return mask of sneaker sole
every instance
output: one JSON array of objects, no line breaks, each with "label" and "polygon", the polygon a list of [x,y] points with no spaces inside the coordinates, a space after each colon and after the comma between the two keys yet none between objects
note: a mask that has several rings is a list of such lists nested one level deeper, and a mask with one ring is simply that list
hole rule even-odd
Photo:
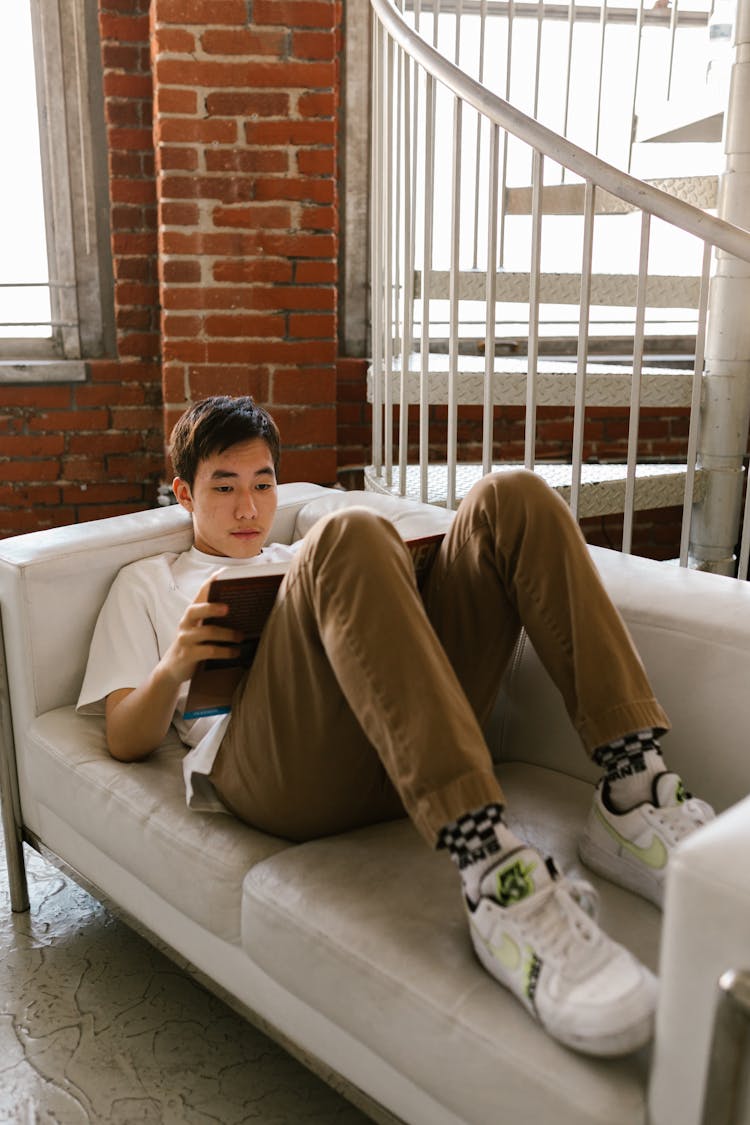
[{"label": "sneaker sole", "polygon": [[652,875],[638,861],[630,861],[627,856],[617,855],[595,843],[589,836],[583,835],[578,842],[578,853],[581,860],[588,868],[612,882],[643,897],[661,909],[663,901],[663,881]]},{"label": "sneaker sole", "polygon": [[525,998],[514,989],[512,983],[501,978],[501,967],[493,956],[486,948],[481,938],[475,934],[474,927],[470,925],[470,933],[476,956],[489,975],[512,994],[545,1032],[560,1043],[577,1051],[594,1057],[615,1058],[629,1054],[647,1045],[653,1037],[654,1025],[654,1011],[649,1012],[626,1027],[605,1035],[599,1030],[588,1035],[583,1035],[565,1027],[553,1027],[543,1021]]}]

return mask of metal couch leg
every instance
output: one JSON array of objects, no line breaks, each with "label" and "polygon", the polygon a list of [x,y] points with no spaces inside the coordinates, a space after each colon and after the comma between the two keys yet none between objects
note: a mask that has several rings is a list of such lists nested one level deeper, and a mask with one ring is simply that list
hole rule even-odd
[{"label": "metal couch leg", "polygon": [[11,908],[14,912],[23,912],[29,909],[28,890],[22,839],[22,825],[16,768],[14,739],[11,719],[9,689],[4,646],[0,631],[0,811],[2,818],[10,892]]},{"label": "metal couch leg", "polygon": [[750,970],[729,970],[719,979],[719,996],[716,1007],[701,1125],[743,1125],[750,1120]]}]

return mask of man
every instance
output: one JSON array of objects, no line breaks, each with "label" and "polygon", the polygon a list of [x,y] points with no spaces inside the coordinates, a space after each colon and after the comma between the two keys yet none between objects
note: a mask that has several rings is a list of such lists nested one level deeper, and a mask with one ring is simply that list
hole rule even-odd
[{"label": "man", "polygon": [[[391,523],[363,508],[346,508],[319,521],[300,544],[266,545],[276,508],[279,435],[272,418],[249,398],[214,397],[195,404],[178,422],[171,437],[175,497],[192,516],[195,543],[189,551],[140,560],[121,571],[100,614],[78,709],[105,711],[108,750],[121,761],[141,760],[158,747],[172,723],[191,749],[184,762],[190,807],[229,811],[256,828],[300,842],[408,814],[429,845],[447,850],[459,869],[474,949],[488,972],[512,991],[554,1037],[590,1054],[618,1055],[642,1046],[650,1037],[655,1003],[655,979],[631,954],[604,934],[591,915],[592,888],[564,876],[504,823],[504,799],[481,731],[522,625],[560,691],[585,749],[604,770],[581,842],[581,858],[601,874],[660,903],[667,856],[678,841],[712,816],[709,806],[687,795],[679,778],[666,769],[656,738],[669,727],[622,621],[608,598],[566,504],[531,472],[488,475],[474,487],[457,512],[420,598],[408,552]],[[227,718],[186,722],[182,714],[189,682],[200,660],[228,655],[241,636],[206,619],[221,617],[227,608],[207,603],[208,586],[217,569],[254,567],[284,559],[291,563],[255,657]]]}]

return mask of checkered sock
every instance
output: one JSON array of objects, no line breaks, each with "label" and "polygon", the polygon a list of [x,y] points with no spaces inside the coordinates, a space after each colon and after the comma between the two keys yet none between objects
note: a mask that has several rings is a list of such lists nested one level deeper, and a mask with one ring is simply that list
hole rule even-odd
[{"label": "checkered sock", "polygon": [[665,767],[660,748],[653,729],[649,728],[623,737],[597,749],[593,755],[593,760],[603,768],[610,800],[615,808],[622,812],[627,811],[639,803],[651,799],[653,778],[664,771]]},{"label": "checkered sock", "polygon": [[468,812],[442,828],[439,833],[436,848],[448,850],[450,857],[459,869],[466,894],[472,903],[479,898],[479,885],[484,874],[504,854],[524,845],[503,821],[503,805],[493,803],[476,810]]}]

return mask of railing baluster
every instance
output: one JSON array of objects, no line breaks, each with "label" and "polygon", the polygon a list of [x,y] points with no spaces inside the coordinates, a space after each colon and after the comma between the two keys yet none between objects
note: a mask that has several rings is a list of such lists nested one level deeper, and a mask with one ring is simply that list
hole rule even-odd
[{"label": "railing baluster", "polygon": [[403,170],[404,226],[404,255],[403,328],[401,346],[401,374],[399,420],[399,477],[400,495],[406,495],[408,452],[408,424],[409,420],[408,381],[413,335],[414,261],[414,226],[412,204],[412,182],[411,59],[402,51],[403,79]]},{"label": "railing baluster", "polygon": [[[569,0],[568,17],[568,26],[565,75],[565,91],[562,136],[567,137],[568,133],[570,98],[570,90],[572,71],[572,52],[576,9],[574,0]],[[566,166],[561,164],[561,183],[565,183]]]},{"label": "railing baluster", "polygon": [[[505,240],[508,156],[509,134],[505,129],[503,139],[502,168],[500,194],[500,224],[498,262],[499,268],[503,268],[505,260]],[[504,96],[506,101],[510,102],[511,84],[511,61],[514,17],[515,13],[515,0],[508,0],[508,25],[506,51],[505,89]]]},{"label": "railing baluster", "polygon": [[371,208],[372,217],[371,232],[371,282],[373,327],[372,334],[373,361],[372,366],[372,396],[373,466],[376,476],[381,477],[383,464],[383,320],[383,295],[384,291],[383,268],[383,220],[382,216],[383,190],[382,130],[383,126],[383,61],[382,42],[385,32],[373,12],[372,49],[373,53],[372,72],[373,122],[371,144],[374,187]]},{"label": "railing baluster", "polygon": [[[484,120],[483,116],[477,112],[475,142],[474,221],[474,230],[472,264],[472,268],[476,270],[478,266],[479,205],[480,201],[481,155],[481,144],[482,128]],[[486,37],[487,0],[480,0],[480,35],[478,80],[481,84],[484,80],[484,72]]]},{"label": "railing baluster", "polygon": [[497,253],[498,187],[499,125],[492,123],[490,133],[487,245],[485,359],[483,414],[483,471],[485,475],[491,471],[493,459],[495,339],[497,271],[495,266]]},{"label": "railing baluster", "polygon": [[636,474],[640,412],[646,305],[650,235],[650,215],[646,212],[642,212],[641,221],[641,233],[636,305],[636,312],[628,439],[626,484],[625,491],[622,548],[622,553],[631,553],[635,496]]},{"label": "railing baluster", "polygon": [[644,0],[639,0],[636,23],[635,46],[636,52],[630,120],[630,133],[629,137],[627,171],[631,171],[634,140],[635,136],[637,100],[642,44],[644,9]]},{"label": "railing baluster", "polygon": [[675,43],[678,13],[679,0],[671,0],[670,27],[670,48],[666,98],[668,101],[671,97]]},{"label": "railing baluster", "polygon": [[524,462],[526,468],[533,469],[535,460],[537,388],[538,375],[540,282],[541,264],[542,202],[544,170],[544,162],[542,154],[535,149],[532,156],[532,211],[531,262],[529,288],[529,312],[528,359],[525,431],[525,453]]},{"label": "railing baluster", "polygon": [[[692,511],[695,481],[697,451],[700,426],[700,412],[708,312],[712,250],[712,245],[705,241],[702,262],[694,370],[692,388],[687,454],[686,478],[683,509],[679,563],[681,567],[687,567],[688,561]],[[743,530],[744,537],[747,521]],[[747,543],[743,549],[747,552]]]},{"label": "railing baluster", "polygon": [[543,19],[544,15],[544,0],[538,0],[536,21],[537,21],[536,33],[534,78],[533,117],[538,118],[539,94],[541,75],[541,58]]},{"label": "railing baluster", "polygon": [[572,475],[570,505],[573,516],[577,518],[579,512],[585,420],[586,389],[588,357],[588,343],[593,245],[595,188],[592,180],[587,180],[585,186],[584,219],[579,326],[572,451]]},{"label": "railing baluster", "polygon": [[426,74],[425,89],[425,148],[423,193],[424,203],[422,280],[421,291],[420,386],[419,431],[420,497],[424,503],[428,498],[429,474],[429,365],[430,343],[430,298],[433,244],[434,204],[433,192],[435,156],[434,150],[435,82],[431,75]]},{"label": "railing baluster", "polygon": [[384,399],[385,481],[388,488],[392,487],[393,479],[393,325],[393,181],[393,41],[389,35],[385,59],[385,73],[386,91],[383,139],[383,160],[385,181],[384,232],[385,249],[384,260],[384,348],[385,388]]},{"label": "railing baluster", "polygon": [[597,100],[596,119],[595,142],[594,151],[598,156],[600,138],[604,69],[604,58],[608,7],[607,0],[601,0],[600,32],[598,78],[597,83]]},{"label": "railing baluster", "polygon": [[463,102],[458,98],[454,98],[452,177],[451,237],[449,304],[449,361],[447,439],[447,492],[446,505],[449,510],[456,507],[457,416],[457,392],[459,353],[460,248],[461,160]]}]

